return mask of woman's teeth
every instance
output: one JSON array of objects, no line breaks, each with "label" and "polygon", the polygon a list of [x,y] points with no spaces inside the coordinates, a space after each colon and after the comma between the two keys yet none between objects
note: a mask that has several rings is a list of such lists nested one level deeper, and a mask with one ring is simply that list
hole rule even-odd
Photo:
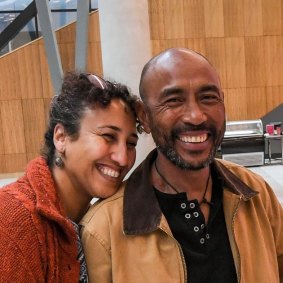
[{"label": "woman's teeth", "polygon": [[102,167],[101,166],[100,171],[104,174],[115,178],[119,177],[120,173],[119,172],[108,168]]}]

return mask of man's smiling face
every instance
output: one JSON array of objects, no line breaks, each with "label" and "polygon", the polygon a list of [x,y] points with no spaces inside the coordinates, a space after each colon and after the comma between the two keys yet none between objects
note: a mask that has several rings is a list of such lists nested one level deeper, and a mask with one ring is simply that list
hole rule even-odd
[{"label": "man's smiling face", "polygon": [[201,56],[195,53],[184,51],[175,51],[173,55],[159,57],[145,74],[143,85],[148,124],[151,130],[152,135],[159,151],[163,153],[169,160],[177,166],[184,169],[198,170],[210,164],[214,157],[217,149],[221,142],[225,131],[225,110],[223,100],[223,95],[218,76],[215,70],[207,60]]}]

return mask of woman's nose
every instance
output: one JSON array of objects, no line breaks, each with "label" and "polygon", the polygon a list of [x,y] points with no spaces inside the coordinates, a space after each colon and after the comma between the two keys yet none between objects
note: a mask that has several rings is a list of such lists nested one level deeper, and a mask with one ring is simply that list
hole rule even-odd
[{"label": "woman's nose", "polygon": [[122,145],[117,145],[113,150],[111,157],[113,161],[117,162],[118,165],[122,167],[127,166],[128,164],[128,154],[127,145],[125,144],[120,144]]}]

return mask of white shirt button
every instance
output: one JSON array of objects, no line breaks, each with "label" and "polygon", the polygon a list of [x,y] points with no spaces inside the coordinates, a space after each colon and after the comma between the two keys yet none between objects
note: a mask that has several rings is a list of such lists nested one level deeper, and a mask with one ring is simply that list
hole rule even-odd
[{"label": "white shirt button", "polygon": [[184,209],[186,208],[186,203],[181,203],[181,208]]},{"label": "white shirt button", "polygon": [[194,212],[193,214],[195,218],[196,216],[196,219],[199,215],[199,213],[198,212]]},{"label": "white shirt button", "polygon": [[190,203],[190,208],[193,209],[195,208],[195,204],[194,203]]},{"label": "white shirt button", "polygon": [[186,213],[185,216],[185,218],[190,219],[191,218],[191,214],[190,213]]}]

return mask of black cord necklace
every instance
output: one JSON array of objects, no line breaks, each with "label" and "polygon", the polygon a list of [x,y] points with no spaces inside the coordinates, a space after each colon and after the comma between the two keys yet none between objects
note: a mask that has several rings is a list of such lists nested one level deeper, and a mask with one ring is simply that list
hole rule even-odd
[{"label": "black cord necklace", "polygon": [[[205,195],[206,196],[207,191],[210,178],[210,169],[209,167],[209,172],[208,176],[204,193],[202,197],[202,199],[199,203],[199,205],[204,204],[212,205],[212,202],[210,202],[206,199]],[[156,161],[155,159],[154,165],[157,173],[164,182],[177,193],[181,193],[171,184],[170,184],[168,180],[162,175],[157,167]]]}]

